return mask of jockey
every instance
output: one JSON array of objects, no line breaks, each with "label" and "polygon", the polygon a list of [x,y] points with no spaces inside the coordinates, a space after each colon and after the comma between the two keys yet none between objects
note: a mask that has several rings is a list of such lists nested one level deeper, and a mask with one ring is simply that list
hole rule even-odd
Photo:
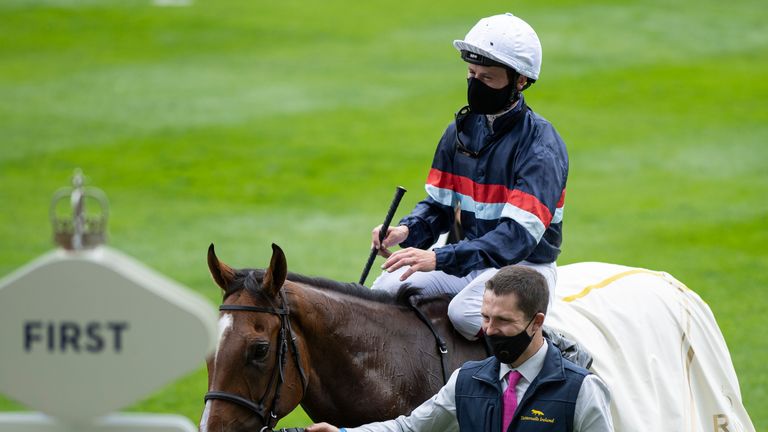
[{"label": "jockey", "polygon": [[[385,271],[375,281],[372,288],[395,292],[404,283],[421,288],[423,295],[450,294],[455,296],[450,304],[448,314],[456,329],[466,338],[474,339],[482,334],[480,309],[485,282],[502,267],[512,264],[527,265],[539,271],[547,280],[551,307],[557,277],[555,264],[562,240],[563,207],[568,169],[568,158],[565,144],[549,122],[531,110],[522,93],[539,78],[542,55],[540,42],[534,30],[522,19],[508,13],[481,19],[462,39],[452,43],[468,66],[468,105],[460,109],[440,140],[426,182],[427,197],[394,227],[389,228],[383,241],[379,242],[380,225],[372,231],[373,244],[387,260],[382,267]],[[457,243],[431,248],[439,236],[452,228],[458,214],[465,238]],[[398,244],[403,248],[391,254],[388,248]]]}]

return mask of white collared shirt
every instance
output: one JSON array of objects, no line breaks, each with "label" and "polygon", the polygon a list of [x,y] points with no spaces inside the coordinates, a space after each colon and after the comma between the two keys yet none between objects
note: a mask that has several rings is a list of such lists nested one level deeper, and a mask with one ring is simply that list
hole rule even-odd
[{"label": "white collared shirt", "polygon": [[[368,424],[355,428],[347,428],[347,432],[397,432],[412,431],[416,432],[439,431],[459,431],[456,415],[455,388],[459,370],[456,370],[437,394],[414,409],[409,416],[400,416],[393,420]],[[606,384],[593,373],[584,378],[576,400],[574,416],[574,432],[613,432],[612,416],[610,410],[610,392]],[[515,388],[519,403],[527,389],[543,367],[548,345],[546,340],[536,353],[517,368],[522,376]],[[508,386],[505,377],[512,368],[506,364],[501,364],[499,378],[503,391]]]}]

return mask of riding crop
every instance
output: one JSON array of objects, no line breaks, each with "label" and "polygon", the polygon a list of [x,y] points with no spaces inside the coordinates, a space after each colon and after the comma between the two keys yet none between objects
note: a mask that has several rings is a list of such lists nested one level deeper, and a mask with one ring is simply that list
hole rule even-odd
[{"label": "riding crop", "polygon": [[[379,233],[379,242],[381,244],[386,236],[392,219],[406,190],[405,188],[398,186],[383,223]],[[378,249],[374,246],[372,246],[369,256],[359,281],[359,285],[364,285],[373,263],[378,252]]]}]

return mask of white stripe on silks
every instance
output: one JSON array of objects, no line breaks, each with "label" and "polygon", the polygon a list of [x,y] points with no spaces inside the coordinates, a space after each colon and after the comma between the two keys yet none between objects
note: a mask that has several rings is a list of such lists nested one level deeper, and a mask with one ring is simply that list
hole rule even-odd
[{"label": "white stripe on silks", "polygon": [[[475,218],[483,220],[497,220],[503,217],[510,218],[525,228],[528,233],[538,242],[541,238],[546,230],[546,228],[542,221],[534,214],[508,203],[487,203],[477,202],[470,196],[462,194],[446,189],[427,184],[425,188],[430,197],[436,201],[444,205],[454,207],[453,203],[457,201],[460,202],[462,211],[474,212]],[[561,219],[562,217],[562,210],[558,209]]]},{"label": "white stripe on silks", "polygon": [[454,201],[454,192],[451,190],[434,186],[430,184],[425,184],[425,189],[428,195],[434,200],[438,202],[443,205],[455,208]]},{"label": "white stripe on silks", "polygon": [[554,214],[552,219],[551,224],[558,223],[562,222],[563,220],[564,207],[559,207],[561,208],[557,208]]},{"label": "white stripe on silks", "polygon": [[546,230],[545,226],[539,218],[534,214],[519,208],[510,204],[505,204],[501,216],[509,218],[515,221],[523,227],[535,240],[538,243]]},{"label": "white stripe on silks", "polygon": [[486,220],[497,220],[502,217],[502,213],[505,205],[504,203],[487,203],[477,202],[470,197],[462,194],[458,194],[460,201],[462,210],[472,211],[477,219]]}]

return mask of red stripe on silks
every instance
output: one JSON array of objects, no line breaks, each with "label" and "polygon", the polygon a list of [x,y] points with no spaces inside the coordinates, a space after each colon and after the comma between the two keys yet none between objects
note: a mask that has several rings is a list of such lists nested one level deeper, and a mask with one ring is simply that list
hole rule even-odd
[{"label": "red stripe on silks", "polygon": [[429,172],[426,183],[440,188],[448,189],[452,189],[452,175],[433,168]]},{"label": "red stripe on silks", "polygon": [[[510,189],[502,185],[486,184],[477,183],[467,177],[452,174],[432,168],[427,179],[427,183],[436,187],[451,190],[470,197],[476,202],[497,204],[498,203],[507,203],[533,214],[547,227],[551,221],[552,215],[546,206],[538,200],[535,196],[516,189]],[[564,192],[560,199],[564,201]]]},{"label": "red stripe on silks", "polygon": [[430,172],[427,181],[428,184],[435,186],[439,188],[448,189],[473,198],[476,202],[489,203],[508,203],[507,196],[510,191],[507,187],[500,185],[480,184],[475,182],[468,177],[456,175],[438,170],[433,168]]},{"label": "red stripe on silks", "polygon": [[567,190],[563,189],[561,196],[559,200],[556,205],[556,208],[562,208],[564,204],[565,197],[566,191]]},{"label": "red stripe on silks", "polygon": [[514,206],[533,214],[543,223],[545,227],[549,227],[550,224],[553,217],[548,208],[539,201],[534,195],[528,194],[516,189],[509,191],[507,202]]}]

